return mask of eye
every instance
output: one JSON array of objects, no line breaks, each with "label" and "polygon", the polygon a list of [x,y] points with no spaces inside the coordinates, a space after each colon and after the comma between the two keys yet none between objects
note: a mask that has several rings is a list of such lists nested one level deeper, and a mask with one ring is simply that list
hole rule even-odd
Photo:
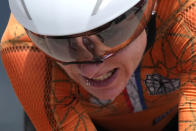
[{"label": "eye", "polygon": [[94,44],[92,40],[91,40],[87,37],[83,37],[82,40],[85,47],[90,51],[94,50]]},{"label": "eye", "polygon": [[78,49],[77,43],[75,39],[68,39],[69,47],[71,50],[77,51]]}]

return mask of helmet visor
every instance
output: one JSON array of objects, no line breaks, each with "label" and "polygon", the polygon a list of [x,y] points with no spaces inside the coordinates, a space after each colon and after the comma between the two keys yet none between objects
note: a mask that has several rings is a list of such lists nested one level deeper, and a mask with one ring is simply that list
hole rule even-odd
[{"label": "helmet visor", "polygon": [[120,50],[125,47],[135,39],[145,28],[151,14],[153,6],[152,1],[144,0],[140,0],[135,6],[117,18],[110,22],[100,27],[90,31],[78,34],[67,36],[48,36],[36,34],[28,30],[26,30],[29,37],[35,44],[39,48],[48,55],[53,58],[59,61],[67,63],[81,62],[103,60],[108,57],[113,55]]}]

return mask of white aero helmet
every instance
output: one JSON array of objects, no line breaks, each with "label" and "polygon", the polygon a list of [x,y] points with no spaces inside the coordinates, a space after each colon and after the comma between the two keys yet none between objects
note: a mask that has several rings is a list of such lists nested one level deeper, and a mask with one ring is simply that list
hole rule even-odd
[{"label": "white aero helmet", "polygon": [[[37,46],[47,54],[52,57],[60,61],[66,62],[81,61],[89,61],[93,59],[96,59],[106,54],[117,47],[113,48],[115,46],[122,43],[127,40],[131,37],[136,36],[140,33],[138,26],[140,25],[140,28],[145,26],[151,14],[154,4],[156,0],[57,0],[9,0],[9,3],[11,11],[19,22],[28,31],[28,35]],[[102,50],[103,54],[100,54],[97,48],[90,51],[88,47],[87,50],[90,52],[85,52],[83,48],[78,46],[76,49],[84,52],[76,55],[85,55],[82,59],[75,55],[76,51],[73,53],[70,48],[70,43],[74,43],[72,37],[62,38],[64,36],[71,36],[76,35],[78,39],[79,34],[90,31],[96,29],[100,27],[104,27],[107,23],[111,23],[107,27],[105,31],[98,35],[95,33],[97,36],[101,36],[104,40],[103,44],[109,47],[109,48]],[[91,38],[90,38],[88,32],[84,35],[89,37],[82,37],[84,43],[88,43],[85,46],[91,43],[95,46],[97,42]],[[61,38],[53,38],[55,36],[60,36]],[[115,24],[111,24],[114,21]],[[53,37],[47,37],[52,35]],[[100,31],[104,30],[101,28]]]}]

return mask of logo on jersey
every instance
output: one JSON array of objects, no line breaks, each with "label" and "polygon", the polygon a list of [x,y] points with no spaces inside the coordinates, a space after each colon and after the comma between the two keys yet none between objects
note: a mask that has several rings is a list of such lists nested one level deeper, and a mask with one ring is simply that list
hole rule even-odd
[{"label": "logo on jersey", "polygon": [[158,123],[165,118],[171,113],[174,111],[176,111],[178,106],[177,105],[175,106],[174,107],[170,109],[166,112],[162,114],[153,120],[153,125],[157,124]]},{"label": "logo on jersey", "polygon": [[147,88],[150,95],[156,95],[167,94],[171,92],[176,91],[178,88],[179,90],[180,84],[180,80],[178,79],[171,79],[164,77],[159,74],[150,74],[152,75],[147,75],[145,80],[145,84]]}]

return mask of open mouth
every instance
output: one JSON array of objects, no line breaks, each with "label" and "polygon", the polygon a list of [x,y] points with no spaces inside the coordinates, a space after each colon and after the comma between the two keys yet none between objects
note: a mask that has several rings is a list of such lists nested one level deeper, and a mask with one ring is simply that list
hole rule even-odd
[{"label": "open mouth", "polygon": [[112,83],[115,78],[116,78],[118,70],[117,68],[114,69],[100,76],[92,78],[88,78],[84,76],[83,76],[86,81],[86,82],[88,86],[92,86],[97,87],[106,86]]}]

